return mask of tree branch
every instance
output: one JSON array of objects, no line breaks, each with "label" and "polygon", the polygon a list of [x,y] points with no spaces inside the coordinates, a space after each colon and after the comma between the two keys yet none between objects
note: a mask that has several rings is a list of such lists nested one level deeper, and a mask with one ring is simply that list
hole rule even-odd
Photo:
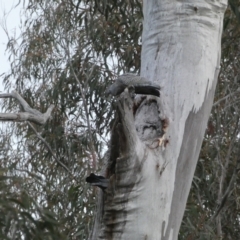
[{"label": "tree branch", "polygon": [[25,112],[11,113],[0,113],[0,120],[3,121],[19,121],[17,122],[26,121],[30,121],[40,125],[44,125],[51,115],[54,105],[50,105],[46,112],[44,113],[42,113],[35,109],[31,108],[27,102],[21,97],[17,91],[13,91],[10,93],[6,93],[0,94],[0,98],[15,98],[20,104]]},{"label": "tree branch", "polygon": [[[78,84],[80,91],[83,103],[84,110],[86,114],[87,126],[89,133],[89,145],[92,156],[93,164],[94,169],[96,169],[96,164],[97,160],[96,156],[96,152],[92,135],[91,126],[90,122],[89,113],[87,105],[86,95],[81,83],[76,73],[72,64],[71,59],[69,47],[69,42],[70,41],[66,40],[66,46],[64,47],[66,52],[68,62],[73,75],[75,79]],[[94,66],[91,70],[90,75],[91,76],[94,69]]]},{"label": "tree branch", "polygon": [[73,179],[77,182],[78,182],[77,179],[76,180],[74,176],[67,166],[58,159],[54,153],[50,146],[45,140],[37,131],[34,127],[30,122],[27,122],[30,127],[34,132],[37,138],[42,141],[47,148],[49,150],[56,162],[68,172],[72,178]]}]

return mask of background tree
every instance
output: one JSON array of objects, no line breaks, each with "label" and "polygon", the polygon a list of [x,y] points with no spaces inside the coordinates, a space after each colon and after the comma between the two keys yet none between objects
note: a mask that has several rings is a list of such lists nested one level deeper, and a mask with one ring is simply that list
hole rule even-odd
[{"label": "background tree", "polygon": [[[113,114],[108,110],[110,103],[102,96],[107,84],[117,75],[123,71],[139,72],[140,66],[142,23],[142,4],[137,1],[123,1],[117,4],[113,1],[64,1],[60,3],[53,1],[29,1],[25,13],[27,17],[22,35],[22,41],[18,47],[13,39],[9,39],[8,47],[11,64],[11,72],[3,77],[7,91],[15,88],[34,109],[44,112],[52,102],[55,106],[52,118],[45,126],[33,126],[50,146],[58,160],[64,163],[71,171],[73,176],[61,168],[53,156],[27,123],[7,123],[2,130],[1,147],[2,185],[2,220],[2,238],[18,239],[21,235],[31,239],[60,239],[86,239],[89,231],[94,210],[95,194],[84,182],[86,176],[101,165]],[[222,68],[214,106],[205,141],[193,184],[179,238],[186,239],[211,239],[222,234],[229,239],[238,237],[238,186],[234,184],[226,205],[216,221],[208,221],[215,212],[219,203],[227,188],[237,161],[236,157],[238,124],[237,111],[238,92],[236,87],[238,83],[237,52],[238,27],[235,16],[229,7],[226,13],[224,27]],[[16,102],[11,99],[2,102],[5,112],[18,110]],[[231,146],[230,139],[235,139]],[[240,3],[235,2],[235,7]],[[228,164],[224,165],[227,158]]]}]

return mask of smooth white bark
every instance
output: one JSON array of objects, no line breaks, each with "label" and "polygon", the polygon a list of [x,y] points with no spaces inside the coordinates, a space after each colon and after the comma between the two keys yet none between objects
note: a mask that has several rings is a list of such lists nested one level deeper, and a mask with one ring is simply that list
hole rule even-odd
[{"label": "smooth white bark", "polygon": [[170,122],[166,133],[166,137],[169,141],[165,151],[159,155],[161,164],[167,162],[166,169],[159,182],[154,187],[158,193],[154,199],[149,203],[154,206],[154,209],[159,209],[158,215],[153,212],[152,223],[148,228],[148,232],[154,231],[160,227],[161,236],[153,235],[157,238],[149,238],[152,239],[177,239],[178,234],[192,180],[208,118],[210,113],[211,108],[220,65],[222,24],[224,12],[228,1],[169,1],[144,1],[144,23],[142,57],[141,74],[147,78],[157,82],[162,86],[162,94],[169,107],[170,111],[168,115]]},{"label": "smooth white bark", "polygon": [[127,239],[136,240],[145,239],[176,240],[178,235],[201,145],[212,105],[220,65],[221,41],[223,15],[227,4],[227,0],[213,1],[180,1],[158,0],[152,1],[144,0],[144,20],[141,75],[152,81],[159,83],[162,87],[160,99],[150,96],[145,99],[141,99],[134,105],[139,107],[133,117],[132,104],[127,93],[123,93],[119,100],[118,107],[120,114],[119,127],[119,156],[116,160],[114,173],[110,178],[110,185],[105,194],[104,207],[101,225],[101,230],[97,229],[91,239],[115,239]]}]

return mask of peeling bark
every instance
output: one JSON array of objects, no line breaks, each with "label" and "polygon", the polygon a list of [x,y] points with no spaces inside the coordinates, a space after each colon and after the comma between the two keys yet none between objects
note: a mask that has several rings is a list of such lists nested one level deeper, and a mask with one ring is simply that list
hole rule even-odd
[{"label": "peeling bark", "polygon": [[166,0],[159,1],[144,1],[144,21],[141,74],[147,79],[160,85],[161,89],[160,99],[152,96],[145,97],[139,96],[133,102],[127,91],[121,94],[118,104],[119,120],[116,125],[118,153],[112,160],[114,164],[110,164],[114,169],[110,178],[110,186],[104,194],[104,210],[98,229],[94,229],[95,234],[91,239],[124,239],[138,240],[145,239],[177,240],[178,235],[199,153],[212,104],[220,66],[221,39],[223,15],[227,4],[227,0],[213,1],[184,1],[170,2]]},{"label": "peeling bark", "polygon": [[[89,239],[128,239],[128,237],[135,239],[135,234],[133,231],[130,237],[128,232],[126,237],[125,226],[139,224],[136,220],[137,215],[141,215],[142,207],[138,202],[143,202],[142,198],[146,199],[148,193],[144,189],[142,183],[146,181],[151,181],[148,175],[149,162],[155,173],[157,183],[166,168],[166,163],[160,163],[158,156],[158,152],[163,150],[166,146],[159,144],[159,139],[163,138],[166,127],[163,120],[164,116],[163,112],[165,108],[159,98],[153,96],[143,97],[139,100],[133,100],[127,88],[117,101],[117,115],[114,126],[112,130],[110,153],[108,160],[107,168],[104,175],[109,178],[109,185],[106,191],[100,191],[98,198],[98,209],[92,234]],[[149,107],[154,113],[146,116],[145,112]],[[142,236],[146,235],[143,230]],[[145,191],[147,194],[141,194]]]}]

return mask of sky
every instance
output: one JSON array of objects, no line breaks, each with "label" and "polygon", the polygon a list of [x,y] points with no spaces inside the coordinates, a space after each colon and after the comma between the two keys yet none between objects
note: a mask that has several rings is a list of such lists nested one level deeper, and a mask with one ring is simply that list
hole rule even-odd
[{"label": "sky", "polygon": [[[20,32],[20,12],[22,8],[22,4],[20,4],[15,8],[19,1],[17,0],[0,0],[0,75],[5,72],[8,72],[10,69],[10,64],[8,61],[8,56],[6,52],[5,52],[8,39],[3,27],[7,27],[7,30],[10,36],[19,36]],[[3,92],[2,78],[0,76],[0,92]]]}]

